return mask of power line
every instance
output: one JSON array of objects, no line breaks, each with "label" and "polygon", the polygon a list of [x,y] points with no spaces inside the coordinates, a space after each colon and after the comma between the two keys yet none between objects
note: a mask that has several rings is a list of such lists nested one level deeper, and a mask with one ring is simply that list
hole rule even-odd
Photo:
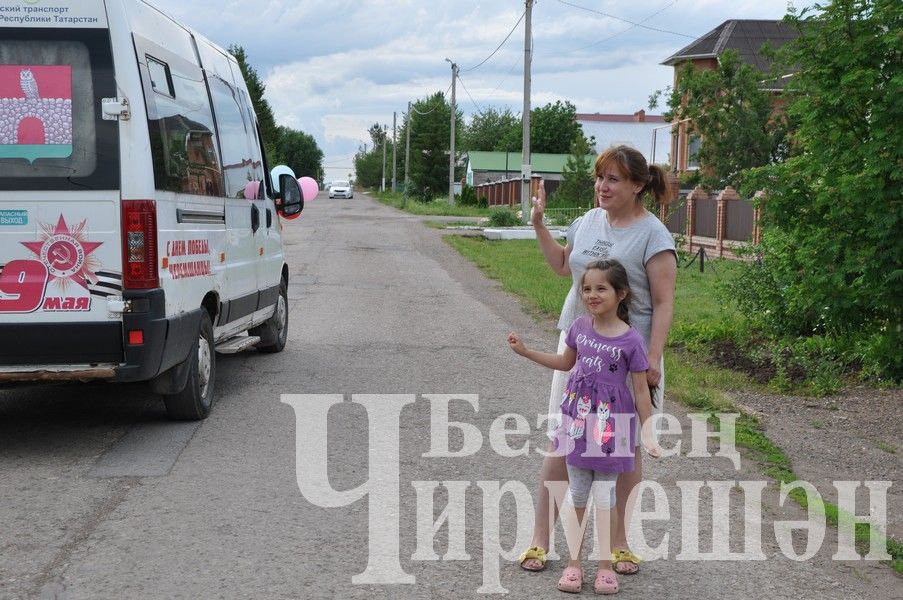
[{"label": "power line", "polygon": [[[439,108],[438,104],[431,109],[427,111],[423,112],[419,111],[412,103],[411,109],[414,113],[422,115],[426,115],[430,114]],[[451,89],[451,83],[442,95],[446,96]]]},{"label": "power line", "polygon": [[478,112],[482,112],[481,108],[478,104],[473,98],[460,75],[460,71],[458,74],[458,79],[471,101],[477,109]]},{"label": "power line", "polygon": [[475,66],[459,70],[459,71],[468,72],[474,70],[478,68],[484,64],[496,54],[508,40],[513,33],[517,28],[520,23],[524,18],[526,11],[524,11],[518,20],[503,40],[494,51],[481,62]]},{"label": "power line", "polygon": [[552,58],[569,55],[578,52],[594,47],[616,38],[650,20],[675,4],[680,0],[674,0],[660,9],[639,21],[638,23],[595,42],[578,48],[550,55],[544,55],[548,58]]},{"label": "power line", "polygon": [[634,26],[653,31],[675,35],[692,39],[696,39],[698,37],[678,32],[642,25],[643,21],[637,22],[633,21],[594,9],[582,6],[569,2],[566,0],[557,0],[559,3],[592,13],[627,23]]},{"label": "power line", "polygon": [[508,71],[499,84],[487,95],[487,99],[491,99],[492,97],[501,87],[507,80],[517,67],[522,64],[522,58],[518,57],[518,58],[512,66]]}]

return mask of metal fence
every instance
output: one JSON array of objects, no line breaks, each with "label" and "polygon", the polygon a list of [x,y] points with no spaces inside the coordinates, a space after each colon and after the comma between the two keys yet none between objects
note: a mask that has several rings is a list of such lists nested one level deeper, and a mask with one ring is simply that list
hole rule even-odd
[{"label": "metal fence", "polygon": [[[683,236],[688,249],[703,247],[719,256],[733,256],[738,247],[747,243],[758,244],[761,240],[761,203],[741,198],[733,188],[729,187],[714,195],[710,195],[699,187],[693,190],[681,190],[670,204],[661,206],[659,216],[671,232]],[[764,198],[760,191],[756,196],[761,202]]]},{"label": "metal fence", "polygon": [[593,207],[589,206],[587,207],[550,208],[545,209],[546,220],[550,225],[564,226],[568,226],[577,218],[581,216]]}]

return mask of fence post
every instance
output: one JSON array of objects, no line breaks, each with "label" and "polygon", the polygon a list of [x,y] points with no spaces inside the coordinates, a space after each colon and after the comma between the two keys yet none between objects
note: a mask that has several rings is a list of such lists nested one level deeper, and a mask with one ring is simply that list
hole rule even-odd
[{"label": "fence post", "polygon": [[699,186],[696,186],[687,197],[687,225],[688,250],[691,254],[693,250],[693,240],[695,232],[696,200],[704,200],[709,197],[705,190]]},{"label": "fence post", "polygon": [[753,245],[759,245],[762,240],[762,221],[764,205],[767,198],[766,192],[763,190],[759,190],[754,194],[755,204],[754,202],[753,225]]},{"label": "fence post", "polygon": [[723,258],[724,254],[724,241],[726,237],[727,207],[729,201],[739,201],[740,197],[736,190],[730,186],[726,186],[717,196],[716,221],[716,234],[717,246],[719,257]]}]

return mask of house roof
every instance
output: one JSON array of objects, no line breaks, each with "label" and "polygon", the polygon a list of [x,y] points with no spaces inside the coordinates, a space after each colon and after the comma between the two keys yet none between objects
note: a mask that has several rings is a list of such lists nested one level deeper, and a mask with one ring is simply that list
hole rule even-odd
[{"label": "house roof", "polygon": [[774,48],[779,47],[799,36],[797,30],[781,21],[769,20],[741,20],[733,19],[725,22],[666,59],[661,65],[673,66],[688,60],[710,58],[718,58],[726,49],[734,49],[738,51],[742,61],[755,67],[764,73],[768,72],[771,63],[760,53],[761,46],[767,42]]},{"label": "house roof", "polygon": [[636,115],[612,114],[588,113],[576,113],[576,120],[579,122],[595,122],[618,123],[628,123],[651,122],[659,124],[667,123],[662,115],[644,115],[644,121],[638,121]]},{"label": "house roof", "polygon": [[[522,157],[522,152],[503,152],[469,151],[468,155],[471,171],[495,171],[517,173],[521,171]],[[555,154],[531,153],[531,166],[533,172],[544,173],[561,173],[570,154]],[[595,156],[590,156],[591,160],[595,160]]]}]

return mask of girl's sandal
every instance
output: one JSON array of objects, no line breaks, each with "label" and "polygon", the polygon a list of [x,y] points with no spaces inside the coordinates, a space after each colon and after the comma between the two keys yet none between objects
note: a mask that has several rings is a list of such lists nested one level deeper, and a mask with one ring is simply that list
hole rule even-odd
[{"label": "girl's sandal", "polygon": [[578,593],[582,590],[583,578],[582,570],[580,567],[569,566],[564,571],[558,582],[557,586],[560,591],[571,593]]},{"label": "girl's sandal", "polygon": [[[522,569],[529,571],[536,572],[544,570],[546,566],[546,550],[537,546],[529,548],[520,555],[518,561]],[[529,567],[525,562],[529,560],[535,561]],[[537,560],[539,563],[539,567],[533,566]]]},{"label": "girl's sandal", "polygon": [[596,576],[594,584],[594,592],[597,594],[607,595],[614,594],[619,592],[619,584],[615,572],[607,569],[599,569]]},{"label": "girl's sandal", "polygon": [[616,573],[624,575],[632,575],[637,573],[639,569],[639,563],[643,561],[640,557],[625,549],[617,549],[612,552],[612,559],[613,569]]}]

